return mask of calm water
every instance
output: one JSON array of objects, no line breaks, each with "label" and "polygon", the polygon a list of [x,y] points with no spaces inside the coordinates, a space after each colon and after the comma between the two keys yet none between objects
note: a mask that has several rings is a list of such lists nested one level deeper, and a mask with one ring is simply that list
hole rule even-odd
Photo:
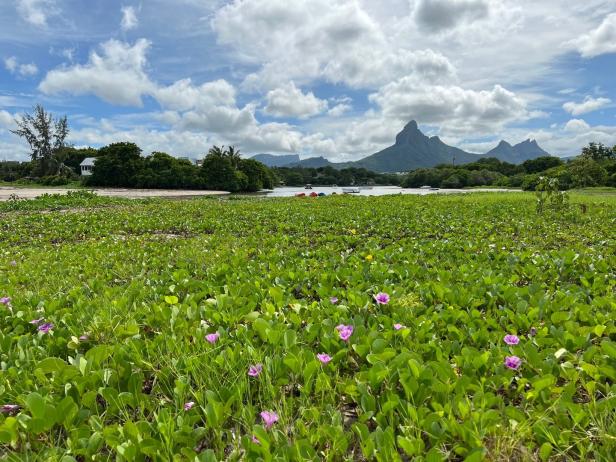
[{"label": "calm water", "polygon": [[[505,192],[511,190],[503,189],[487,189],[441,189],[436,191],[420,189],[405,189],[393,186],[376,186],[371,189],[361,189],[359,193],[352,194],[352,195],[371,196],[377,196],[397,194],[426,195],[430,194],[457,193],[465,193],[477,191],[496,192]],[[304,193],[308,195],[313,192],[329,195],[333,193],[342,194],[342,187],[323,187],[313,186],[313,190],[307,190],[302,187],[291,187],[277,188],[270,192],[264,193],[268,197],[290,197],[294,196],[298,193]]]}]

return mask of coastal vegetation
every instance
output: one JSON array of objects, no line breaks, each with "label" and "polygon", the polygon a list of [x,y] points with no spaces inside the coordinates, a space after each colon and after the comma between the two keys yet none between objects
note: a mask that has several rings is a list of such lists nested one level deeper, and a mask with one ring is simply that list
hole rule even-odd
[{"label": "coastal vegetation", "polygon": [[332,197],[309,199],[200,199],[185,201],[103,199],[89,192],[0,204],[0,451],[10,460],[380,460],[532,460],[610,460],[615,451],[616,351],[614,318],[616,197],[570,195],[568,202],[538,211],[534,194],[501,193],[440,196]]}]

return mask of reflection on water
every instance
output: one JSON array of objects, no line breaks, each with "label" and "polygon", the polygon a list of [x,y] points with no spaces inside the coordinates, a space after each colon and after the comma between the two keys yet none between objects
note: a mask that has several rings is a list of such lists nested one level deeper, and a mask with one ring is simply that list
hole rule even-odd
[{"label": "reflection on water", "polygon": [[[356,196],[377,196],[397,194],[425,195],[439,193],[464,193],[480,191],[493,192],[506,192],[511,190],[503,189],[493,189],[489,188],[483,189],[442,189],[436,190],[420,189],[416,188],[406,189],[394,186],[376,186],[369,189],[360,189],[359,193],[349,194]],[[318,194],[323,193],[328,196],[334,193],[339,194],[343,194],[343,187],[324,187],[315,186],[310,190],[301,187],[291,187],[277,188],[264,194],[268,197],[291,197],[304,192],[307,196],[314,192]]]}]

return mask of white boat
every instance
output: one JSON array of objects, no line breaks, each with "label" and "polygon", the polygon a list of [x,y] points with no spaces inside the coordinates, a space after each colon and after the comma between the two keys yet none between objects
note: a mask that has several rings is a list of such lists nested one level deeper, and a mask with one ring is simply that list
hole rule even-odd
[{"label": "white boat", "polygon": [[428,190],[432,189],[432,187],[428,185],[423,185],[425,186],[421,186],[420,189],[424,190]]},{"label": "white boat", "polygon": [[355,194],[360,193],[360,188],[356,187],[344,187],[343,186],[342,191],[344,194]]}]

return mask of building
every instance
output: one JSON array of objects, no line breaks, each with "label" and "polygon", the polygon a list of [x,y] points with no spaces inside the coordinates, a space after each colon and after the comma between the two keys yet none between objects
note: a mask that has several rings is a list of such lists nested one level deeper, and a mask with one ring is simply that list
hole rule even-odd
[{"label": "building", "polygon": [[96,158],[92,157],[88,157],[83,160],[80,165],[81,171],[81,175],[83,176],[87,176],[92,175],[92,173],[96,159]]}]

